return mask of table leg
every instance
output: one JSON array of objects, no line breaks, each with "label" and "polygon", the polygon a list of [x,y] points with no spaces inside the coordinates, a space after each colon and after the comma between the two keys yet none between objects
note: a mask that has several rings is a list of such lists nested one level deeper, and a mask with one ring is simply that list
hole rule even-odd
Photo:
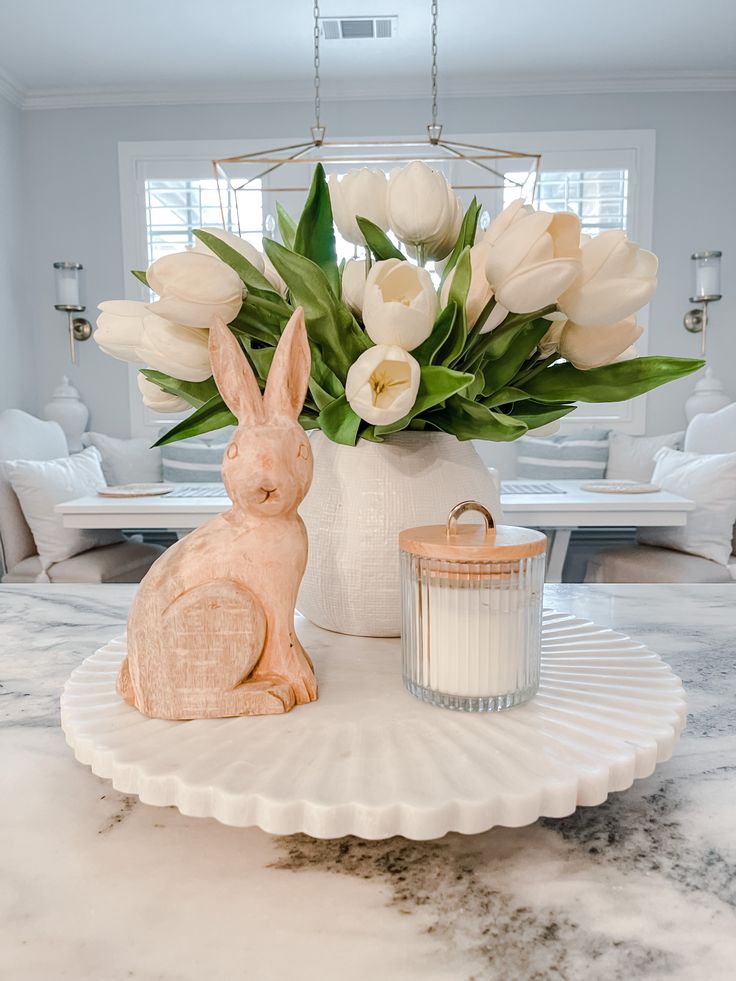
[{"label": "table leg", "polygon": [[549,544],[547,556],[546,582],[553,583],[561,583],[563,570],[571,536],[571,529],[551,529],[546,531],[549,539]]}]

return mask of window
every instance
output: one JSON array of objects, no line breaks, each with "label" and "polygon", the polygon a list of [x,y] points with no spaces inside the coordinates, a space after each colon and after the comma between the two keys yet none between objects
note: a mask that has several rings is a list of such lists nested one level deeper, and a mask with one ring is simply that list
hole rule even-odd
[{"label": "window", "polygon": [[[145,217],[148,264],[164,255],[180,251],[197,243],[192,229],[207,227],[223,227],[223,214],[216,181],[212,179],[147,179],[144,186],[145,202]],[[260,182],[255,182],[258,190],[240,195],[239,214],[236,214],[234,195],[229,193],[222,203],[226,229],[237,232],[239,216],[243,237],[259,250],[262,246],[263,220],[262,196],[260,192]]]},{"label": "window", "polygon": [[[651,246],[654,175],[654,132],[644,130],[625,131],[583,131],[548,133],[456,134],[464,142],[512,148],[527,153],[542,153],[542,166],[533,203],[544,211],[572,210],[579,216],[584,233],[594,235],[609,229],[622,229],[645,249]],[[125,294],[128,299],[147,299],[151,295],[126,272],[144,268],[154,259],[194,244],[193,228],[223,226],[219,198],[210,160],[250,151],[263,151],[278,143],[296,142],[287,138],[254,141],[175,141],[119,144],[120,180]],[[267,176],[256,193],[239,195],[240,231],[255,247],[261,249],[263,234],[272,234],[277,200],[296,218],[302,203],[301,195],[279,193],[270,189]],[[644,433],[646,396],[625,404],[584,405],[562,424],[564,430],[594,425],[630,433]],[[162,423],[172,422],[143,409],[136,383],[136,369],[132,365],[129,376],[131,434],[151,436]],[[483,196],[483,204],[492,217],[519,194],[492,190]],[[226,226],[233,231],[239,227],[233,200],[224,202]],[[352,257],[353,246],[337,238],[338,259]],[[646,332],[638,346],[642,353],[646,353]],[[646,326],[646,310],[638,319]],[[509,160],[510,177],[515,175]]]},{"label": "window", "polygon": [[[541,171],[537,180],[533,204],[540,210],[552,212],[570,211],[578,215],[583,233],[593,236],[603,231],[615,229],[627,230],[629,195],[629,169],[621,168],[612,170]],[[515,188],[509,188],[504,191],[504,206],[509,204],[519,196]],[[507,175],[520,182],[524,180],[526,173],[511,173]]]}]

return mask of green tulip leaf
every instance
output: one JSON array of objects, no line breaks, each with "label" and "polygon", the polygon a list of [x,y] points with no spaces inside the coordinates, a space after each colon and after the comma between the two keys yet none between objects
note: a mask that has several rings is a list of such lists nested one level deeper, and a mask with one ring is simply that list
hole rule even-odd
[{"label": "green tulip leaf", "polygon": [[146,287],[150,288],[147,278],[146,272],[141,270],[131,270],[131,274]]},{"label": "green tulip leaf", "polygon": [[321,410],[318,417],[319,427],[330,440],[345,445],[354,446],[357,440],[361,419],[352,409],[343,395]]},{"label": "green tulip leaf", "polygon": [[417,360],[420,365],[430,365],[438,360],[438,354],[450,335],[458,313],[458,309],[455,303],[450,302],[438,315],[430,335],[425,341],[411,352],[412,356]]},{"label": "green tulip leaf", "polygon": [[278,225],[283,244],[288,248],[293,250],[297,227],[295,222],[279,202],[276,205]]},{"label": "green tulip leaf", "polygon": [[303,307],[310,340],[316,344],[325,362],[343,385],[348,369],[359,356],[372,345],[370,341],[356,323],[348,307],[335,296],[322,269],[309,259],[289,250],[275,241],[266,239],[263,244],[266,253],[276,269],[288,284],[295,304]]},{"label": "green tulip leaf", "polygon": [[608,402],[623,401],[645,393],[668,382],[688,375],[704,366],[702,360],[665,357],[643,357],[588,370],[581,370],[568,363],[554,364],[536,376],[525,382],[524,387],[530,398],[540,402]]},{"label": "green tulip leaf", "polygon": [[167,393],[181,397],[194,407],[198,408],[219,393],[213,378],[211,377],[201,382],[191,382],[183,381],[153,369],[141,369],[140,373],[150,381]]},{"label": "green tulip leaf", "polygon": [[436,428],[453,435],[461,441],[473,439],[485,439],[502,442],[513,441],[526,433],[527,425],[522,421],[505,414],[489,409],[481,403],[472,401],[460,395],[455,395],[449,398],[442,409],[427,417]]},{"label": "green tulip leaf", "polygon": [[218,430],[225,427],[237,424],[237,420],[225,404],[221,396],[217,394],[204,403],[185,419],[176,425],[153,444],[154,447],[172,443],[193,436],[200,435]]},{"label": "green tulip leaf", "polygon": [[449,301],[455,304],[459,314],[454,320],[452,329],[438,356],[438,360],[447,365],[453,365],[460,357],[466,345],[468,336],[466,311],[465,307],[471,280],[470,248],[465,248],[458,261],[449,294]]},{"label": "green tulip leaf", "polygon": [[402,261],[406,260],[406,256],[395,246],[380,227],[364,217],[356,216],[357,223],[365,239],[367,245],[376,260],[380,261],[394,258]]},{"label": "green tulip leaf", "polygon": [[328,185],[322,163],[317,163],[307,199],[294,236],[293,251],[315,263],[322,271],[334,295],[339,297],[341,292],[340,276],[337,265],[333,218]]},{"label": "green tulip leaf", "polygon": [[193,230],[194,236],[210,249],[214,254],[234,270],[249,291],[273,297],[275,302],[277,297],[285,307],[287,306],[263,274],[244,256],[230,245],[211,233],[200,229]]},{"label": "green tulip leaf", "polygon": [[474,196],[463,218],[458,238],[445,264],[441,278],[440,287],[441,287],[458,262],[464,248],[474,245],[478,221],[481,207]]},{"label": "green tulip leaf", "polygon": [[558,420],[569,414],[575,410],[576,405],[558,404],[544,404],[535,402],[531,400],[514,401],[507,411],[513,418],[526,424],[530,431]]},{"label": "green tulip leaf", "polygon": [[506,349],[502,357],[484,360],[482,369],[485,378],[484,395],[490,396],[500,389],[510,384],[529,357],[534,352],[549,329],[549,320],[539,319],[520,324],[510,332],[507,338]]},{"label": "green tulip leaf", "polygon": [[408,414],[394,423],[375,426],[376,435],[385,435],[405,429],[413,418],[444,402],[453,395],[466,389],[473,380],[473,376],[452,370],[442,366],[426,366],[421,368],[419,388],[414,405]]},{"label": "green tulip leaf", "polygon": [[483,404],[490,408],[493,408],[500,405],[505,405],[527,399],[527,393],[515,387],[506,387],[499,390],[491,396],[482,399]]}]

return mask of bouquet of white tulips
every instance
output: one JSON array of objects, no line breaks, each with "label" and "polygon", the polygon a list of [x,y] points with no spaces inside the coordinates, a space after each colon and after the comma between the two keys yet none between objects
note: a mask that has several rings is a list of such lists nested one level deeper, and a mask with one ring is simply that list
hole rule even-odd
[{"label": "bouquet of white tulips", "polygon": [[[278,208],[282,243],[264,238],[264,255],[235,235],[214,229],[196,231],[196,248],[155,260],[146,273],[134,273],[159,296],[153,303],[103,302],[95,338],[102,349],[118,359],[147,363],[138,380],[145,403],[159,411],[195,410],[160,441],[167,442],[219,429],[234,422],[211,376],[207,340],[209,322],[215,313],[230,324],[263,387],[282,329],[297,306],[304,308],[312,356],[311,383],[301,419],[304,429],[318,429],[335,442],[353,445],[361,438],[376,441],[403,429],[441,431],[463,439],[512,440],[555,422],[572,411],[578,401],[609,402],[631,398],[702,367],[701,361],[660,357],[638,357],[634,344],[642,332],[634,314],[654,295],[658,259],[615,231],[584,237],[575,214],[539,212],[517,200],[481,233],[477,227],[481,208],[474,198],[465,214],[444,176],[418,160],[391,174],[363,169],[327,181],[319,164],[299,223]],[[344,239],[365,249],[365,257],[336,263],[334,224]],[[435,279],[423,265],[429,259],[435,263]],[[404,248],[398,248],[386,234],[389,229]]]}]

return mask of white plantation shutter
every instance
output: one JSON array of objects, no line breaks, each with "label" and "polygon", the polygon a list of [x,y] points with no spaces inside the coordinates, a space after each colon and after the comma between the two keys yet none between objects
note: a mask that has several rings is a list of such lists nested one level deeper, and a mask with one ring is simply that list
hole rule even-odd
[{"label": "white plantation shutter", "polygon": [[[538,178],[534,200],[535,208],[548,212],[571,211],[579,217],[582,233],[593,236],[603,231],[619,229],[627,231],[629,182],[628,168],[605,170],[542,171]],[[511,203],[519,194],[512,188],[504,193],[505,205]]]},{"label": "white plantation shutter", "polygon": [[[212,179],[147,179],[145,183],[145,217],[147,237],[147,254],[149,263],[164,255],[183,250],[197,243],[192,230],[204,227],[222,227],[222,215],[216,181]],[[239,216],[242,236],[258,249],[262,248],[263,218],[262,194],[254,192],[241,196]],[[223,202],[227,230],[238,232],[238,222],[233,195]]]}]

